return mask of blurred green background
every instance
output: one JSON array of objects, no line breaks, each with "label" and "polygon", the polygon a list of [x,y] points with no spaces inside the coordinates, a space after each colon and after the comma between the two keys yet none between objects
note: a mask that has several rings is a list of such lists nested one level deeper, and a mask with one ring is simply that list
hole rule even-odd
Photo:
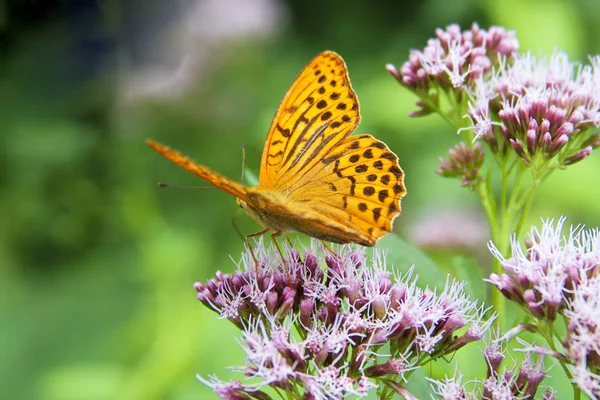
[{"label": "blurred green background", "polygon": [[[143,140],[151,137],[178,149],[215,170],[237,180],[241,169],[241,145],[247,144],[247,168],[257,175],[264,138],[277,105],[301,68],[321,50],[332,49],[344,56],[361,105],[363,123],[357,132],[370,133],[385,141],[399,155],[409,193],[403,202],[403,215],[396,220],[396,232],[407,242],[422,246],[449,271],[468,278],[459,266],[488,265],[486,228],[475,196],[432,171],[458,137],[439,117],[408,119],[416,99],[385,72],[385,63],[403,64],[410,48],[423,48],[435,28],[458,22],[464,30],[476,21],[485,29],[494,24],[517,30],[522,50],[550,53],[558,46],[578,61],[600,52],[600,2],[589,0],[566,1],[476,0],[381,1],[311,0],[0,0],[0,370],[0,398],[14,399],[199,399],[216,397],[194,378],[194,374],[232,376],[224,367],[242,363],[243,355],[235,340],[239,333],[195,300],[192,282],[210,278],[216,270],[233,271],[243,245],[232,225],[232,219],[247,233],[257,229],[247,216],[238,215],[234,199],[219,191],[159,190],[156,181],[187,185],[203,185],[198,179],[149,150]],[[540,217],[569,216],[568,223],[600,226],[598,174],[600,159],[595,153],[589,159],[551,177],[542,188],[532,211],[531,222],[539,225]],[[459,247],[447,238],[466,237]],[[403,270],[410,265],[394,265]]]}]

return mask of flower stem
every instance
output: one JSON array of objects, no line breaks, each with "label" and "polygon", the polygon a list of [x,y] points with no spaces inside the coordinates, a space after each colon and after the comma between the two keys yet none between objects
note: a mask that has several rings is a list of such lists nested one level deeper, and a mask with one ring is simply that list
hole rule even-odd
[{"label": "flower stem", "polygon": [[[555,352],[557,352],[556,346],[554,341],[554,337],[558,336],[552,322],[548,322],[546,329],[539,330],[551,349]],[[564,361],[559,359],[559,363],[565,374],[571,382],[574,394],[573,395],[573,400],[581,400],[581,391],[577,385],[572,382],[573,377],[567,365]]]},{"label": "flower stem", "polygon": [[540,184],[540,179],[534,179],[533,185],[529,192],[529,194],[523,208],[523,211],[520,216],[519,221],[515,230],[517,237],[520,238],[523,227],[530,210],[532,204]]},{"label": "flower stem", "polygon": [[[491,169],[487,175],[487,179],[476,187],[479,198],[484,209],[489,222],[492,239],[497,243],[500,239],[502,233],[498,226],[497,208],[494,200],[490,183],[491,179]],[[498,324],[499,322],[501,329],[503,326],[505,303],[504,295],[498,290],[491,290],[491,302],[494,308],[499,315]],[[502,270],[500,263],[497,259],[494,260],[493,269],[494,273],[500,274]]]},{"label": "flower stem", "polygon": [[476,190],[489,222],[492,238],[495,238],[498,232],[497,231],[498,228],[497,223],[497,215],[496,204],[492,194],[491,188],[489,184],[490,178],[489,173],[486,182],[479,183],[476,187]]}]

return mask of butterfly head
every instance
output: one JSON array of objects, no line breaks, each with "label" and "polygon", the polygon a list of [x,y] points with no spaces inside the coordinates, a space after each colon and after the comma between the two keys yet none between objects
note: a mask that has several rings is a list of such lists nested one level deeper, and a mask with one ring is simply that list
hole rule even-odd
[{"label": "butterfly head", "polygon": [[239,207],[243,209],[247,209],[246,208],[247,205],[245,201],[238,198],[236,198],[236,202]]},{"label": "butterfly head", "polygon": [[266,213],[264,212],[264,208],[254,205],[252,201],[248,202],[239,198],[236,198],[236,202],[238,206],[244,210],[250,217],[259,223],[265,225],[264,221],[266,217]]}]

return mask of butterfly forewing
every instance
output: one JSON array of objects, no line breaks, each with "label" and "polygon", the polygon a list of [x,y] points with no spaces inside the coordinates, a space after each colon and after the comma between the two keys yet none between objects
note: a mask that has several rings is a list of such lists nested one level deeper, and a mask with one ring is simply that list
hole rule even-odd
[{"label": "butterfly forewing", "polygon": [[358,99],[351,87],[344,61],[334,52],[322,52],[305,67],[292,85],[282,102],[273,121],[266,141],[261,163],[260,186],[266,189],[284,189],[293,184],[304,172],[309,170],[324,157],[356,128],[360,120]]}]

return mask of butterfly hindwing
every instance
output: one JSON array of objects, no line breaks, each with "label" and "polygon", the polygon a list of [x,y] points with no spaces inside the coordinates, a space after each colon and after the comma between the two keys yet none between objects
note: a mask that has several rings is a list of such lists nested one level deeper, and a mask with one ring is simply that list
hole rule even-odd
[{"label": "butterfly hindwing", "polygon": [[391,231],[393,221],[401,212],[400,200],[406,193],[404,182],[404,174],[398,163],[398,157],[382,142],[367,134],[347,137],[324,158],[310,170],[294,185],[289,188],[288,193],[290,198],[306,205],[326,216],[355,227],[375,241],[380,237]]}]

